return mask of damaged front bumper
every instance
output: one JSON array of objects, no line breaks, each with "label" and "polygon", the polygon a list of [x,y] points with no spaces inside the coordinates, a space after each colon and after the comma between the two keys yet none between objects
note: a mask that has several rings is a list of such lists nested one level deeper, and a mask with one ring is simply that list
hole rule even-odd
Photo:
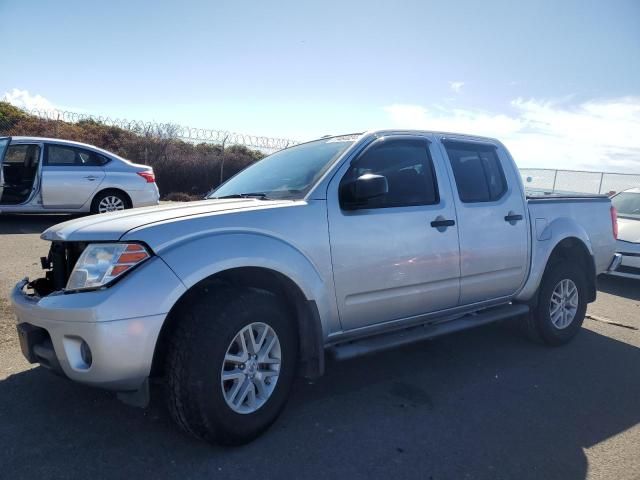
[{"label": "damaged front bumper", "polygon": [[11,299],[17,319],[18,333],[23,354],[30,363],[37,363],[74,381],[98,387],[119,391],[135,391],[144,386],[150,373],[157,340],[168,311],[185,290],[182,283],[160,258],[154,257],[130,275],[111,287],[93,291],[70,293],[59,291],[43,296],[28,291],[30,283],[26,278],[14,287]]}]

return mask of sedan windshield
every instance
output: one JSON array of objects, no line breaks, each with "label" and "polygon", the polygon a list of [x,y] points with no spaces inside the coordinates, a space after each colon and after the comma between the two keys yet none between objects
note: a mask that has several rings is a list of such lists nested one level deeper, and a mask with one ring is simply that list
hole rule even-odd
[{"label": "sedan windshield", "polygon": [[640,219],[640,193],[630,192],[622,192],[612,198],[612,203],[620,216],[628,216]]},{"label": "sedan windshield", "polygon": [[291,147],[268,156],[245,169],[236,175],[209,194],[208,198],[251,197],[266,199],[301,199],[341,154],[354,143],[356,136],[342,136],[323,139]]}]

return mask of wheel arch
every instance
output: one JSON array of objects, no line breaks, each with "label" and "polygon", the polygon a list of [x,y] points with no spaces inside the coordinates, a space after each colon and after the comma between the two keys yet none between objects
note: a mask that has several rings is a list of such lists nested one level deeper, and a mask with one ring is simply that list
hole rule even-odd
[{"label": "wheel arch", "polygon": [[163,376],[164,364],[170,336],[179,322],[180,314],[199,295],[206,295],[209,289],[230,287],[235,288],[249,288],[266,291],[275,295],[282,301],[295,323],[299,340],[300,355],[298,372],[302,377],[313,378],[321,376],[324,371],[324,338],[322,325],[316,301],[307,299],[299,285],[286,275],[273,269],[253,266],[247,266],[222,270],[203,279],[192,286],[181,296],[168,313],[157,340],[151,370],[151,377]]},{"label": "wheel arch", "polygon": [[583,267],[587,277],[586,279],[590,289],[588,302],[595,300],[596,284],[596,270],[593,256],[583,241],[575,237],[566,237],[555,246],[548,260],[545,270],[558,261],[576,261]]},{"label": "wheel arch", "polygon": [[575,259],[584,265],[589,289],[589,303],[595,299],[596,291],[596,269],[593,249],[589,235],[583,226],[578,223],[573,217],[559,217],[546,224],[543,230],[532,230],[533,238],[529,276],[524,286],[516,296],[514,300],[536,305],[541,283],[551,261],[555,261],[559,258]]},{"label": "wheel arch", "polygon": [[581,238],[574,236],[566,236],[560,240],[551,248],[544,264],[544,269],[542,269],[536,282],[536,287],[534,293],[527,301],[533,306],[537,305],[540,288],[544,279],[545,275],[552,267],[560,262],[568,262],[580,265],[585,273],[588,291],[587,303],[593,302],[596,297],[597,286],[596,269],[593,255],[588,246]]}]

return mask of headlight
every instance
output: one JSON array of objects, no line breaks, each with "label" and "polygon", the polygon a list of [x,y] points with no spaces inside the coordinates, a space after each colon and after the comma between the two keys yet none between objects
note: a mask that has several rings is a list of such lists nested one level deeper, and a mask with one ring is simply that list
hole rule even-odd
[{"label": "headlight", "polygon": [[77,290],[97,288],[108,284],[135,266],[143,262],[151,256],[142,245],[121,243],[105,243],[103,244],[91,244],[86,247],[76,263],[67,283],[66,290]]}]

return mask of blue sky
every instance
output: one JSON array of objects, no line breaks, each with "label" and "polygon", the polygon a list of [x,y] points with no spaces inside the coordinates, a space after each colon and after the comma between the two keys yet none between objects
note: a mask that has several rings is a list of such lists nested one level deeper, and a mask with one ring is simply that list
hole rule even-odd
[{"label": "blue sky", "polygon": [[485,1],[323,2],[197,1],[185,2],[0,0],[0,44],[4,45],[0,74],[0,95],[18,105],[53,107],[133,119],[168,121],[187,125],[298,139],[383,127],[406,127],[453,130],[495,136],[507,143],[522,166],[558,166],[640,172],[640,2],[636,0],[584,1]]}]

